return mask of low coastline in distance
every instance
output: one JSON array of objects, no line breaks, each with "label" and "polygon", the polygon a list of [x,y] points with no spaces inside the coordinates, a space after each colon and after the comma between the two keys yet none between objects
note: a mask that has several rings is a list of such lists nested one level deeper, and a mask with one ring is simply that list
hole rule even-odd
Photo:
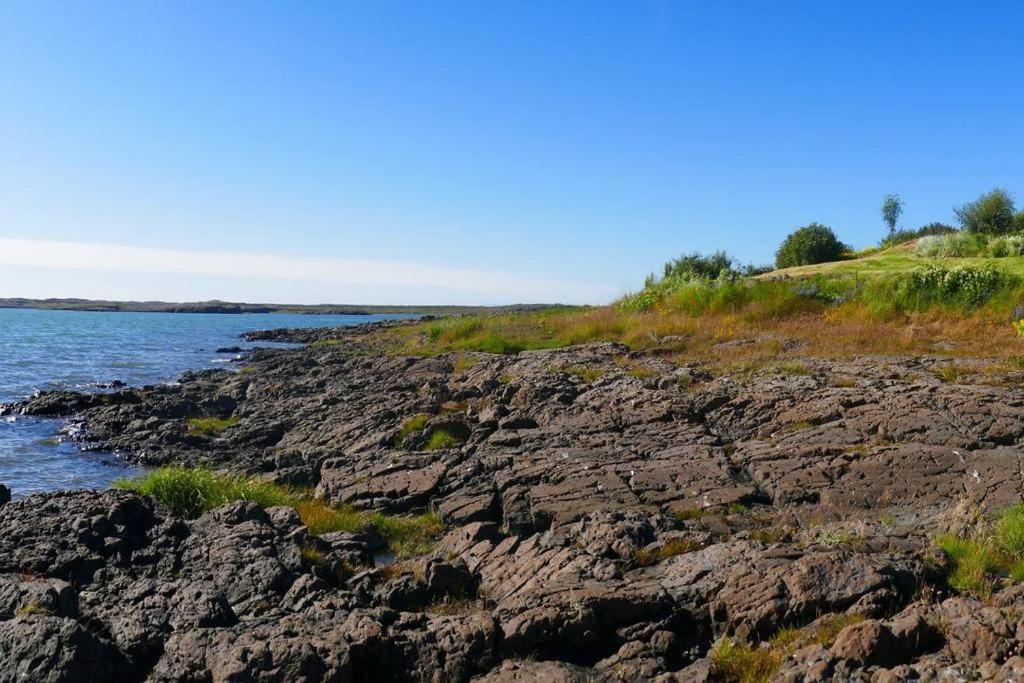
[{"label": "low coastline in distance", "polygon": [[254,313],[291,313],[321,315],[362,315],[400,313],[413,313],[447,315],[469,314],[487,312],[507,312],[532,311],[550,308],[570,308],[561,304],[515,304],[496,306],[429,305],[421,306],[406,305],[300,304],[244,303],[215,300],[195,302],[127,301],[94,300],[75,298],[53,298],[41,299],[19,298],[0,298],[0,308],[84,311],[89,312],[146,312],[179,313],[241,314]]}]

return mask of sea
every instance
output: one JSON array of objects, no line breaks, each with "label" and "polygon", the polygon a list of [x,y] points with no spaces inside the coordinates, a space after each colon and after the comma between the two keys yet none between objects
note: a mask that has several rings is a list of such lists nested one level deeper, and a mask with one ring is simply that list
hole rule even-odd
[{"label": "sea", "polygon": [[[275,328],[340,326],[411,316],[395,315],[218,314],[172,313],[90,312],[0,308],[0,402],[14,401],[46,390],[105,391],[101,387],[117,380],[131,386],[174,382],[186,370],[236,367],[237,353],[217,353],[218,348],[286,347],[295,345],[267,342],[244,342],[239,336],[246,331]],[[20,416],[0,416],[0,482],[11,489],[15,498],[42,491],[108,487],[115,479],[141,473],[117,453],[85,452],[59,435],[61,421]]]}]

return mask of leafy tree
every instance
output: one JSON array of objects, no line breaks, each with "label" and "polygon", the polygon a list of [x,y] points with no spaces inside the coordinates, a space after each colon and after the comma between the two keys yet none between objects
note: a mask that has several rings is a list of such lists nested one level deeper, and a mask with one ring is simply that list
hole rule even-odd
[{"label": "leafy tree", "polygon": [[1024,210],[1015,214],[1014,229],[1017,232],[1024,232]]},{"label": "leafy tree", "polygon": [[956,215],[964,230],[975,233],[994,234],[1002,234],[1014,231],[1015,227],[1015,207],[1013,199],[1009,192],[1002,188],[996,188],[991,191],[978,197],[975,201],[966,203],[959,207],[954,208]]},{"label": "leafy tree", "polygon": [[829,227],[814,222],[791,233],[784,241],[776,253],[776,267],[781,268],[821,263],[838,260],[846,248]]},{"label": "leafy tree", "polygon": [[895,233],[898,221],[903,211],[903,202],[899,195],[895,194],[886,194],[881,207],[881,214],[888,227],[889,235]]}]

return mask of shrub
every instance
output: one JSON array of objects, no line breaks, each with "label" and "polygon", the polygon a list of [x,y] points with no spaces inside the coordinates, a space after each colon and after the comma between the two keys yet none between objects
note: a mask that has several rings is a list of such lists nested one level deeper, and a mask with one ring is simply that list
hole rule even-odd
[{"label": "shrub", "polygon": [[1015,228],[1015,207],[1011,194],[1002,188],[996,188],[991,191],[978,197],[975,201],[966,203],[954,210],[964,230],[971,232],[990,234],[1001,234],[1012,232]]},{"label": "shrub", "polygon": [[893,247],[910,241],[928,236],[942,235],[951,234],[957,232],[956,228],[942,223],[935,222],[921,227],[916,230],[900,230],[892,233],[880,241],[880,247],[884,249]]},{"label": "shrub", "polygon": [[959,258],[984,255],[987,250],[987,241],[984,236],[974,233],[955,232],[947,235],[935,235],[921,237],[915,247],[915,254],[922,257],[933,258]]},{"label": "shrub", "polygon": [[1024,236],[1020,235],[1005,235],[995,237],[990,240],[987,246],[987,254],[991,257],[998,258],[1024,255]]},{"label": "shrub", "polygon": [[898,276],[900,300],[917,309],[933,304],[951,304],[967,306],[977,305],[990,297],[999,287],[1004,276],[991,263],[979,267],[961,266],[950,268],[938,265],[928,265]]},{"label": "shrub", "polygon": [[846,247],[838,239],[830,228],[816,223],[812,223],[793,232],[784,241],[776,253],[776,267],[783,268],[804,265],[808,265],[839,260]]},{"label": "shrub", "polygon": [[735,272],[733,259],[723,251],[717,251],[711,254],[706,255],[696,252],[669,261],[664,265],[663,274],[664,279],[676,278],[691,279],[695,278],[712,279],[718,278],[723,272],[730,273]]}]

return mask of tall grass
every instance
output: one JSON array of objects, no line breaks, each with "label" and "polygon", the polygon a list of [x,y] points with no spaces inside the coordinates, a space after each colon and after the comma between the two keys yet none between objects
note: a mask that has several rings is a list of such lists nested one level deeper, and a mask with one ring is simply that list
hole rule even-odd
[{"label": "tall grass", "polygon": [[[797,280],[688,280],[664,287],[659,283],[640,300],[633,294],[612,305],[600,308],[477,316],[388,329],[377,333],[376,341],[394,353],[424,355],[466,351],[486,351],[510,354],[526,350],[557,348],[596,341],[620,342],[634,349],[654,348],[681,361],[750,362],[777,360],[795,347],[801,355],[842,356],[869,353],[919,354],[930,353],[986,355],[998,357],[1020,355],[1020,342],[1010,324],[1014,308],[1024,303],[1024,288],[1018,275],[990,267],[951,268],[935,265],[917,270],[868,276],[832,274]],[[755,340],[735,350],[721,344],[736,339]]]},{"label": "tall grass", "polygon": [[995,519],[989,527],[968,538],[946,533],[936,537],[935,542],[949,557],[953,566],[947,578],[950,587],[960,592],[974,595],[987,600],[1002,580],[1024,581],[1024,502],[1003,510]]},{"label": "tall grass", "polygon": [[291,504],[296,496],[293,492],[271,483],[249,478],[218,474],[206,468],[163,467],[138,479],[122,479],[115,482],[116,487],[151,496],[169,507],[176,516],[191,519],[227,503],[240,500],[250,500],[264,507]]},{"label": "tall grass", "polygon": [[114,487],[151,496],[169,508],[175,516],[190,520],[230,502],[242,500],[253,501],[262,507],[289,506],[295,509],[311,534],[318,535],[338,531],[354,532],[373,528],[400,558],[426,553],[445,528],[440,517],[432,513],[409,516],[390,516],[377,512],[367,513],[350,506],[332,507],[323,500],[312,497],[308,490],[289,488],[256,479],[215,472],[209,469],[168,466],[149,473],[140,478],[118,480]]}]

